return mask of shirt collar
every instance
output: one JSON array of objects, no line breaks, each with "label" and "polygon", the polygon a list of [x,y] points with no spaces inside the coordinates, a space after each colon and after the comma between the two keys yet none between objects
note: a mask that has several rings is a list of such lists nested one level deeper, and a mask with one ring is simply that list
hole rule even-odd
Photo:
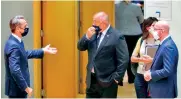
[{"label": "shirt collar", "polygon": [[110,23],[107,28],[102,32],[102,35],[105,35],[110,27]]},{"label": "shirt collar", "polygon": [[12,37],[13,35],[21,44],[21,38],[16,35],[12,33]]},{"label": "shirt collar", "polygon": [[168,38],[171,36],[169,35],[165,37],[160,43],[160,45]]}]

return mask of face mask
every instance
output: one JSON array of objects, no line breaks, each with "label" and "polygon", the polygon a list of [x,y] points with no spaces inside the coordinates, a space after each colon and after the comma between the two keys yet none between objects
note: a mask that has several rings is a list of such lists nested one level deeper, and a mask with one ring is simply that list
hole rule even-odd
[{"label": "face mask", "polygon": [[154,31],[153,27],[152,29],[151,27],[148,31],[152,34],[155,40],[158,40],[159,38],[158,33]]},{"label": "face mask", "polygon": [[100,29],[100,27],[95,25],[91,25],[95,28],[95,32],[98,33],[103,29]]},{"label": "face mask", "polygon": [[29,31],[29,28],[25,28],[24,31],[25,32],[21,34],[22,36],[23,37],[27,35]]}]

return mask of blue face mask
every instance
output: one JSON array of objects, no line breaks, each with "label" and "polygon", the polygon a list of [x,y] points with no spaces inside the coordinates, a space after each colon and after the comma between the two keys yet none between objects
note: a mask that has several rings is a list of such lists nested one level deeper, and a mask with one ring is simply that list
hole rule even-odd
[{"label": "blue face mask", "polygon": [[95,25],[91,25],[95,28],[95,32],[98,33],[103,29],[100,29],[100,27]]},{"label": "blue face mask", "polygon": [[22,36],[23,37],[27,35],[29,31],[29,28],[25,28],[24,31],[25,32],[21,34]]}]

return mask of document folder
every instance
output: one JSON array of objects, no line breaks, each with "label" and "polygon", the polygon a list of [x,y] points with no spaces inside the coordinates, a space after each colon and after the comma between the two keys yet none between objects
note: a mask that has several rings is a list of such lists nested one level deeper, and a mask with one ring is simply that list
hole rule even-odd
[{"label": "document folder", "polygon": [[[146,55],[148,55],[154,59],[154,57],[158,48],[158,45],[146,45],[145,49]],[[152,63],[148,64],[145,64],[145,71],[147,71],[151,68],[152,64]]]}]

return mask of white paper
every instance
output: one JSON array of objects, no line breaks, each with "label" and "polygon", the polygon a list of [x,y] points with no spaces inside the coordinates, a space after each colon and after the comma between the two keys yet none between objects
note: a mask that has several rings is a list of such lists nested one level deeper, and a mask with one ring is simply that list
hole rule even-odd
[{"label": "white paper", "polygon": [[[151,17],[155,17],[161,20],[171,20],[172,18],[172,1],[170,0],[145,0],[145,5],[144,9],[145,13],[144,11],[145,15],[145,18]],[[158,13],[155,12],[160,12],[160,17]]]}]

